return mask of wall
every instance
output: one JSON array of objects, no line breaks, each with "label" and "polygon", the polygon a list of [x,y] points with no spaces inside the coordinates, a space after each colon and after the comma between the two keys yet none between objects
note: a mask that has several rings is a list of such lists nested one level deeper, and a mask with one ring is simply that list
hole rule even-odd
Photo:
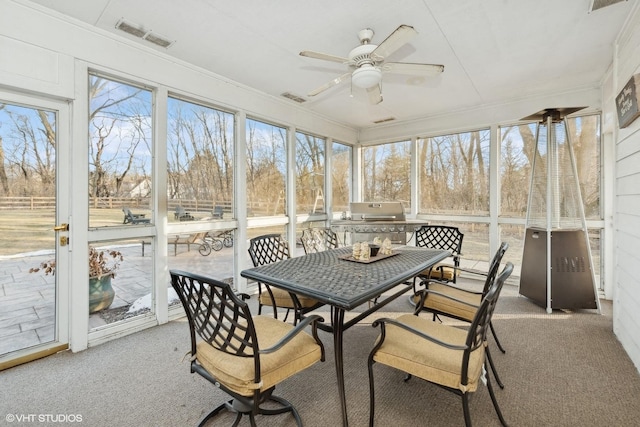
[{"label": "wall", "polygon": [[359,140],[363,145],[371,143],[407,140],[416,135],[420,137],[456,133],[466,130],[486,129],[493,124],[503,125],[518,122],[522,118],[547,108],[583,106],[588,107],[580,112],[581,114],[593,111],[600,111],[602,103],[600,86],[596,86],[568,92],[557,93],[517,100],[505,104],[486,105],[480,109],[451,112],[437,116],[402,123],[377,126],[361,130],[359,136]]},{"label": "wall", "polygon": [[[504,111],[511,111],[513,121],[546,107],[584,105],[597,109],[603,104],[605,125],[613,110],[612,99],[633,74],[640,72],[640,14],[636,6],[618,40],[618,50],[612,75],[611,90],[603,92],[598,88],[517,101],[512,104],[488,106],[481,110],[451,113],[445,116],[398,125],[382,126],[364,130],[358,134],[355,130],[320,118],[287,101],[271,97],[187,64],[178,62],[152,49],[118,38],[105,32],[94,31],[83,25],[63,17],[42,12],[38,7],[7,0],[0,0],[0,85],[8,88],[74,101],[79,85],[86,85],[87,76],[75,74],[76,62],[85,62],[104,71],[112,70],[129,75],[135,81],[149,81],[211,102],[215,105],[287,125],[294,125],[302,130],[347,142],[366,142],[400,140],[407,136],[423,135],[483,127],[490,123],[505,122]],[[640,335],[636,332],[640,327],[640,184],[640,118],[628,128],[612,131],[615,144],[615,244],[614,331],[636,365],[640,368]],[[73,144],[86,144],[84,139]]]},{"label": "wall", "polygon": [[[88,275],[86,242],[126,238],[146,238],[157,236],[161,244],[167,233],[166,207],[166,191],[161,191],[166,182],[166,153],[162,149],[166,129],[159,120],[155,122],[154,134],[160,148],[154,157],[155,166],[154,183],[159,192],[154,201],[156,220],[153,227],[88,229],[88,181],[87,152],[88,69],[155,89],[159,95],[155,101],[155,112],[165,117],[167,93],[174,93],[235,113],[237,118],[238,158],[236,173],[243,177],[244,119],[248,116],[348,143],[357,143],[357,131],[306,111],[294,102],[274,97],[225,79],[215,74],[172,58],[163,53],[138,43],[94,28],[31,3],[15,0],[0,0],[0,89],[12,94],[25,93],[30,95],[35,105],[41,105],[46,100],[68,101],[69,108],[59,118],[72,129],[59,132],[61,152],[69,154],[67,161],[80,167],[66,168],[71,188],[59,188],[61,192],[71,195],[70,212],[66,217],[73,218],[73,234],[74,250],[65,252],[70,259],[70,280],[57,279],[68,285],[68,292],[59,292],[61,324],[69,333],[69,346],[75,352],[92,345],[168,321],[165,287],[169,277],[166,269],[167,245],[158,244],[155,253],[154,285],[156,289],[156,318],[146,317],[89,332],[86,290],[82,280]],[[246,254],[246,226],[241,222],[234,249],[237,254]],[[236,266],[239,271],[248,262],[245,256],[236,255]],[[192,224],[177,224],[181,232],[188,233]],[[236,283],[243,285],[236,270]],[[240,220],[244,210],[238,204]],[[235,190],[240,194],[243,186],[238,185]],[[239,194],[234,200],[245,200]]]},{"label": "wall", "polygon": [[[637,368],[640,370],[640,291],[640,119],[636,119],[631,125],[623,129],[618,129],[616,119],[615,156],[615,169],[614,173],[615,187],[614,239],[615,273],[613,326],[615,333]],[[617,53],[614,62],[612,93],[606,95],[606,103],[607,115],[615,114],[615,97],[633,74],[640,73],[640,7],[637,3],[634,12],[630,16],[617,41]]]},{"label": "wall", "polygon": [[86,85],[87,77],[74,75],[74,61],[81,60],[104,71],[112,70],[129,75],[133,81],[164,85],[170,90],[175,88],[185,95],[191,95],[232,111],[243,110],[247,115],[289,126],[294,124],[301,130],[347,142],[353,143],[357,141],[357,134],[355,130],[309,113],[293,102],[267,95],[188,64],[179,62],[160,52],[146,46],[113,35],[43,9],[34,4],[24,4],[7,0],[0,0],[0,85],[67,99],[74,99],[76,85]]}]

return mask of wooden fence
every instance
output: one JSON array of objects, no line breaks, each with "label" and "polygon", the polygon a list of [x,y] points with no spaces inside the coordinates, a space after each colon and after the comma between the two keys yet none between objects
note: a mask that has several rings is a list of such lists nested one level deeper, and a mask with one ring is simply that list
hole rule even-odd
[{"label": "wooden fence", "polygon": [[[55,209],[55,197],[47,197],[31,196],[29,197],[0,197],[0,210],[24,210]],[[90,198],[90,207],[97,209],[122,209],[124,206],[132,209],[149,209],[151,205],[151,198],[113,197]],[[231,202],[221,202],[207,201],[192,199],[170,199],[168,202],[168,210],[173,211],[178,206],[182,206],[187,210],[199,212],[213,212],[215,206],[222,206],[224,212],[232,212],[232,207]]]}]

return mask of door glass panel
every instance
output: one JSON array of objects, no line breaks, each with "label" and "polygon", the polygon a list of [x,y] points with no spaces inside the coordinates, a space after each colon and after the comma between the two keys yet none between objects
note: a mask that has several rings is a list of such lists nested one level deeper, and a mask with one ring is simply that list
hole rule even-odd
[{"label": "door glass panel", "polygon": [[[57,337],[56,312],[56,283],[54,274],[56,257],[55,243],[56,235],[52,228],[56,225],[56,112],[5,103],[0,100],[0,196],[2,200],[0,212],[0,357],[8,353],[55,341]],[[53,268],[47,275],[47,266]],[[41,269],[41,263],[45,263],[45,269]]]},{"label": "door glass panel", "polygon": [[151,210],[152,178],[152,93],[148,90],[95,75],[89,75],[89,226],[94,227],[127,225],[132,226],[149,224],[153,219]]}]

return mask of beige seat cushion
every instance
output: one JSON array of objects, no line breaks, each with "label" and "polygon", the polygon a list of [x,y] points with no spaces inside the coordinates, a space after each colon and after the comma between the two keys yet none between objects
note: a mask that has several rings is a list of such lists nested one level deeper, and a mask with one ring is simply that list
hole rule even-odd
[{"label": "beige seat cushion", "polygon": [[[261,384],[255,384],[254,358],[250,357],[238,357],[218,350],[205,341],[201,341],[197,345],[196,357],[199,363],[220,382],[232,390],[242,395],[248,396],[252,395],[255,389],[265,390],[279,383],[285,379],[303,370],[319,361],[321,357],[321,348],[311,336],[305,332],[301,332],[281,349],[269,354],[260,355],[261,377]],[[291,330],[293,326],[267,316],[253,316],[260,349],[266,349],[274,344]]]},{"label": "beige seat cushion", "polygon": [[[451,314],[451,315],[471,322],[475,315],[477,308],[472,307],[462,303],[455,301],[434,293],[429,292],[426,297],[424,306],[425,308]],[[430,283],[428,289],[432,291],[438,292],[466,302],[478,307],[480,306],[482,295],[468,292],[449,286],[437,283]]]},{"label": "beige seat cushion", "polygon": [[418,274],[420,277],[436,279],[446,281],[453,281],[455,277],[459,276],[460,272],[452,266],[444,264],[438,264],[430,268],[425,270]]},{"label": "beige seat cushion", "polygon": [[[271,286],[270,288],[273,294],[275,301],[276,307],[291,308],[291,309],[295,308],[293,301],[288,291],[287,291]],[[318,302],[317,300],[310,298],[298,295],[298,299],[300,303],[303,308],[307,308],[315,306]],[[264,290],[259,297],[260,304],[265,305],[273,305],[268,291]]]},{"label": "beige seat cushion", "polygon": [[[461,385],[461,367],[463,351],[448,349],[395,326],[387,325],[385,342],[374,355],[375,361],[395,368],[434,383],[466,392],[472,392],[476,390],[484,361],[484,346],[481,346],[471,354],[468,373],[468,382],[466,387]],[[467,331],[409,314],[399,316],[398,321],[448,343],[459,345],[464,345]]]}]

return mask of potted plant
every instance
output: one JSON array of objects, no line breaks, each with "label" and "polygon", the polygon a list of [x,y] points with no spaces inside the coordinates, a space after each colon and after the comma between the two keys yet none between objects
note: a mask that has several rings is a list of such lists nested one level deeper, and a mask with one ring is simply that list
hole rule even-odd
[{"label": "potted plant", "polygon": [[[92,313],[108,308],[112,303],[115,296],[115,292],[111,285],[111,280],[115,277],[115,273],[123,259],[122,253],[116,250],[98,250],[91,246],[89,248],[89,312]],[[55,260],[49,260],[41,263],[39,267],[29,269],[30,273],[37,272],[41,270],[47,275],[54,275],[56,267]]]}]

